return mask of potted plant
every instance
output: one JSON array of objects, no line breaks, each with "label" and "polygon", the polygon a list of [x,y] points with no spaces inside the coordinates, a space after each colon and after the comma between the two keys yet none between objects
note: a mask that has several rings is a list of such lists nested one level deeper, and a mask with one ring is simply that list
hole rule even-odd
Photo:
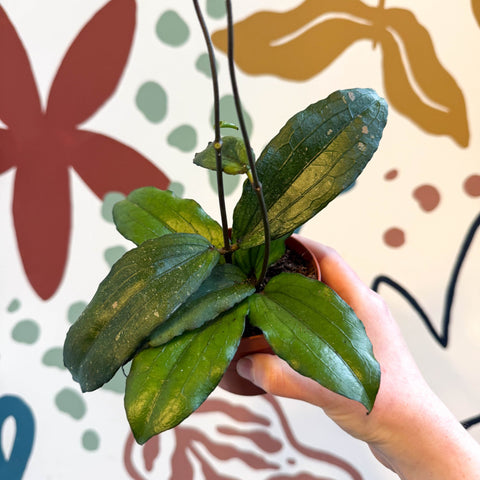
[{"label": "potted plant", "polygon": [[[213,49],[198,3],[193,0],[207,44],[212,72],[215,107],[215,139],[194,158],[196,164],[217,170],[221,225],[207,215],[195,201],[176,197],[173,193],[148,187],[135,190],[114,207],[114,219],[119,232],[137,245],[114,265],[79,318],[70,328],[64,344],[64,363],[84,391],[92,391],[102,386],[126,363],[133,360],[126,382],[125,405],[127,416],[137,442],[144,443],[152,436],[177,425],[198,408],[219,383],[236,352],[247,327],[261,330],[272,350],[300,373],[312,378],[333,391],[360,402],[370,411],[379,388],[380,371],[362,323],[347,304],[325,284],[297,273],[281,273],[270,278],[267,274],[269,267],[285,254],[285,240],[353,183],[377,149],[386,122],[387,108],[385,101],[369,88],[337,91],[293,116],[270,142],[255,162],[243,119],[233,61],[233,27],[231,1],[226,0],[229,35],[229,63],[232,88],[243,138],[221,137],[217,78]],[[241,196],[234,210],[232,227],[229,231],[223,193],[223,173],[247,175]]]}]

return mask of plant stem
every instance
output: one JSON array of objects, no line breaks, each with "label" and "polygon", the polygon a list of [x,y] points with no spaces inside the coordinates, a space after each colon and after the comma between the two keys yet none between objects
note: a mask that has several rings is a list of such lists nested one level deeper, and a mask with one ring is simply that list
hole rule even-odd
[{"label": "plant stem", "polygon": [[232,90],[233,95],[240,128],[245,145],[246,150],[251,172],[251,183],[258,200],[262,216],[264,231],[265,246],[262,270],[256,284],[257,289],[263,281],[268,267],[268,261],[270,253],[270,246],[271,240],[269,220],[261,183],[258,178],[255,162],[253,156],[249,138],[244,119],[236,78],[234,62],[234,37],[233,18],[231,0],[226,0],[228,33],[228,61]]},{"label": "plant stem", "polygon": [[[223,179],[222,162],[222,141],[220,129],[220,104],[219,95],[218,76],[213,46],[211,40],[205,21],[197,0],[193,0],[194,5],[198,20],[200,24],[207,48],[212,78],[214,102],[214,121],[215,135],[214,146],[216,154],[216,166],[217,186],[224,244],[224,251],[231,252],[227,217]],[[227,262],[230,260],[230,253],[227,253]]]}]

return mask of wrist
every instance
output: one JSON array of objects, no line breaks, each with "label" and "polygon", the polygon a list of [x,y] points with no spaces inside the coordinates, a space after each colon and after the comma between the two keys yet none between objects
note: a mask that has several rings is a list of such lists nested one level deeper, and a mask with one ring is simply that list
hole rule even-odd
[{"label": "wrist", "polygon": [[463,479],[480,480],[480,446],[440,401],[435,396],[431,401],[425,403],[409,418],[398,418],[402,422],[401,426],[397,425],[384,435],[384,441],[370,444],[372,451],[382,463],[398,474],[402,480],[458,480]]}]

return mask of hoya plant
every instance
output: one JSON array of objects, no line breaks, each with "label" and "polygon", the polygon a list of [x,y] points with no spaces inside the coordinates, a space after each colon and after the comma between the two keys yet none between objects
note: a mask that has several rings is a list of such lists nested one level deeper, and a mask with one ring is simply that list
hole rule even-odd
[{"label": "hoya plant", "polygon": [[[135,190],[114,206],[114,221],[120,233],[137,245],[116,262],[77,321],[69,328],[64,347],[64,363],[84,391],[93,391],[109,381],[118,370],[132,361],[126,382],[125,403],[126,414],[137,442],[144,443],[152,436],[176,426],[197,409],[217,386],[235,354],[247,325],[260,329],[275,354],[287,361],[295,370],[344,396],[362,403],[368,411],[372,409],[379,386],[380,371],[363,325],[349,306],[332,290],[320,281],[294,273],[282,273],[272,278],[266,276],[269,266],[285,254],[285,240],[355,181],[377,149],[387,118],[387,104],[371,89],[353,89],[337,91],[292,116],[255,160],[245,127],[234,70],[232,13],[230,1],[226,1],[229,37],[228,59],[232,87],[242,138],[222,136],[219,109],[218,85],[213,48],[198,3],[193,0],[207,45],[212,72],[215,112],[215,138],[194,159],[195,164],[217,171],[221,224],[214,220],[194,200],[179,198],[172,193],[149,186]],[[228,226],[223,191],[223,174],[246,175],[241,196],[234,209],[231,231]]]}]

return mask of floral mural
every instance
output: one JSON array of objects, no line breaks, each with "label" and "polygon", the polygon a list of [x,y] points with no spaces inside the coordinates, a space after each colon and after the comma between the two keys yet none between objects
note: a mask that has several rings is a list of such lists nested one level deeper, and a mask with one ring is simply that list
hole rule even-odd
[{"label": "floral mural", "polygon": [[[8,128],[0,130],[0,173],[15,167],[15,184],[13,208],[16,235],[24,267],[31,284],[41,298],[48,299],[54,294],[62,278],[68,253],[71,219],[69,168],[73,168],[100,199],[110,191],[128,192],[147,183],[163,188],[168,187],[168,180],[162,172],[138,152],[114,139],[78,127],[100,108],[113,93],[119,81],[128,57],[135,27],[135,1],[117,1],[108,2],[80,32],[68,50],[58,70],[51,88],[46,109],[42,109],[34,77],[27,54],[4,9],[0,7],[0,35],[2,74],[0,82],[0,117]],[[38,237],[35,232],[43,230],[48,233]]]},{"label": "floral mural", "polygon": [[[131,244],[120,238],[112,223],[112,205],[138,186],[153,185],[187,198],[203,196],[208,213],[218,218],[213,177],[192,164],[193,156],[212,139],[212,96],[208,60],[191,2],[138,2],[134,0],[94,0],[86,2],[0,0],[0,232],[0,478],[31,480],[101,478],[134,479],[368,480],[397,478],[372,458],[368,450],[338,429],[314,407],[268,396],[240,397],[220,389],[182,425],[137,446],[128,427],[122,402],[125,378],[122,371],[98,392],[83,395],[63,365],[62,348],[65,335],[94,293],[93,288]],[[260,2],[233,2],[236,21],[236,57],[242,98],[254,149],[259,152],[290,114],[327,95],[335,87],[368,86],[376,89],[390,104],[390,115],[381,149],[364,177],[301,233],[339,249],[367,283],[386,298],[427,381],[479,441],[480,391],[475,366],[480,344],[478,313],[478,235],[480,203],[480,94],[478,90],[480,2],[473,0],[464,5],[348,0],[290,0],[284,4],[267,0]],[[224,0],[202,0],[218,54],[222,119],[236,122],[227,76]],[[238,178],[225,178],[227,201],[236,201],[241,188]]]}]

